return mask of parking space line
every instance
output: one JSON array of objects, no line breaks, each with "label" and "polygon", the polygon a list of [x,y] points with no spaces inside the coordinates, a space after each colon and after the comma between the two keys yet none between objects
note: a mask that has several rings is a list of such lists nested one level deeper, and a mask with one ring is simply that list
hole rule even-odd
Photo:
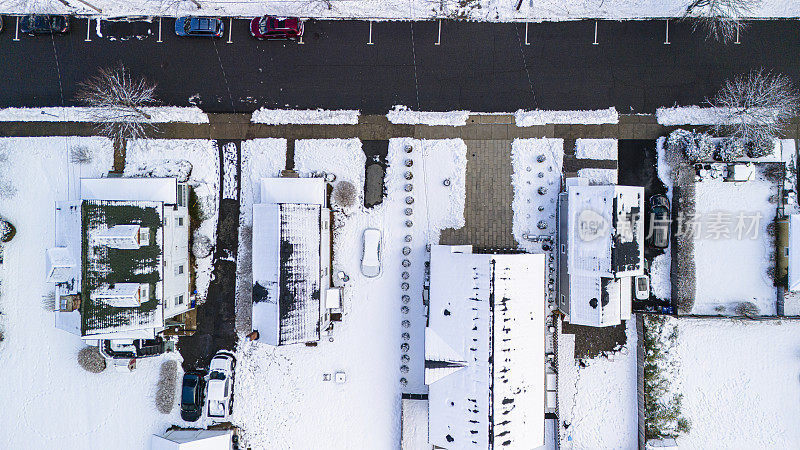
[{"label": "parking space line", "polygon": [[737,22],[736,29],[736,42],[735,40],[734,44],[741,44],[740,39],[740,28]]},{"label": "parking space line", "polygon": [[16,24],[14,41],[19,41],[19,22],[20,18],[18,15],[16,18]]},{"label": "parking space line", "polygon": [[87,18],[87,35],[85,41],[86,42],[91,42],[90,32],[91,30],[91,17],[89,18]]},{"label": "parking space line", "polygon": [[599,45],[598,38],[598,22],[596,19],[595,23],[594,40],[594,41],[592,45]]},{"label": "parking space line", "polygon": [[304,44],[303,39],[303,34],[301,34],[299,38],[299,40],[298,44]]},{"label": "parking space line", "polygon": [[529,24],[527,21],[525,24],[525,38],[524,45],[528,46],[530,44],[528,40],[528,34]]},{"label": "parking space line", "polygon": [[162,17],[159,17],[158,34],[158,38],[156,42],[158,43],[162,43],[163,42],[162,37]]},{"label": "parking space line", "polygon": [[664,44],[667,45],[669,45],[670,44],[669,39],[669,19],[666,19],[666,35]]},{"label": "parking space line", "polygon": [[232,44],[233,43],[232,38],[232,17],[230,17],[229,20],[229,36],[227,42],[228,44]]},{"label": "parking space line", "polygon": [[371,21],[369,21],[369,39],[367,43],[367,45],[374,45],[373,41],[372,40],[372,30],[373,22]]},{"label": "parking space line", "polygon": [[441,19],[439,19],[438,24],[438,35],[437,42],[433,45],[437,45],[437,46],[441,44],[441,29],[442,23]]}]

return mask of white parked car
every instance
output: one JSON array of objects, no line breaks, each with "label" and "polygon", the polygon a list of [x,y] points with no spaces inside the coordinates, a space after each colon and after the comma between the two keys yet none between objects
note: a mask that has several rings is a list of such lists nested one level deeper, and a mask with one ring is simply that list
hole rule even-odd
[{"label": "white parked car", "polygon": [[212,359],[210,364],[207,384],[206,405],[207,415],[210,420],[217,422],[225,422],[232,411],[232,398],[233,380],[235,364],[235,358],[231,353],[224,351],[219,351]]},{"label": "white parked car", "polygon": [[363,236],[363,247],[361,267],[362,274],[367,277],[377,277],[381,271],[381,231],[373,228],[364,229]]},{"label": "white parked car", "polygon": [[635,277],[634,282],[635,298],[638,300],[648,300],[650,293],[650,287],[649,278],[647,275]]}]

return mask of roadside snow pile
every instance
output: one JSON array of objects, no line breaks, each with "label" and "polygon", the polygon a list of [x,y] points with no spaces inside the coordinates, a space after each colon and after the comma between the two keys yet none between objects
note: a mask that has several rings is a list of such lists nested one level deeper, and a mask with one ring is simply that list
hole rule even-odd
[{"label": "roadside snow pile", "polygon": [[[0,109],[0,121],[10,121],[33,122],[39,121],[48,122],[58,121],[79,122],[92,122],[96,120],[99,108],[81,107],[46,107],[42,108],[8,108]],[[202,110],[196,107],[183,107],[161,106],[159,107],[143,107],[143,111],[152,117],[148,122],[155,123],[179,122],[186,123],[209,123],[208,117]]]},{"label": "roadside snow pile", "polygon": [[587,178],[590,185],[613,185],[617,183],[618,171],[615,169],[584,168],[585,169],[579,169],[577,173],[579,178]]},{"label": "roadside snow pile", "polygon": [[575,152],[576,158],[583,159],[606,160],[618,160],[618,141],[615,139],[576,139]]},{"label": "roadside snow pile", "polygon": [[236,315],[236,329],[238,333],[245,334],[252,331],[251,323],[252,303],[252,270],[251,266],[252,256],[252,208],[254,203],[260,203],[260,182],[261,178],[277,177],[286,166],[287,140],[282,139],[258,139],[243,141],[241,145],[241,175],[240,190],[239,235],[237,257],[236,291],[237,295],[235,307]]},{"label": "roadside snow pile", "polygon": [[415,124],[434,126],[464,126],[471,112],[467,111],[433,112],[424,112],[412,111],[407,106],[397,105],[386,115],[390,122],[396,124],[408,124],[417,125]]},{"label": "roadside snow pile", "polygon": [[734,307],[742,302],[751,302],[758,306],[761,315],[774,315],[776,311],[776,291],[770,273],[770,256],[774,251],[773,238],[767,233],[767,226],[776,216],[776,206],[770,202],[770,197],[777,192],[773,185],[759,175],[758,179],[741,183],[726,182],[713,180],[695,183],[695,198],[696,212],[702,220],[699,232],[694,235],[694,253],[696,276],[696,296],[692,313],[712,315],[720,314],[735,315]]},{"label": "roadside snow pile", "polygon": [[514,189],[514,198],[512,203],[513,215],[513,234],[520,247],[530,251],[541,251],[541,245],[522,238],[527,234],[556,236],[556,220],[557,198],[561,188],[563,160],[563,139],[541,138],[543,139],[515,139],[512,144],[512,185]]},{"label": "roadside snow pile", "polygon": [[[187,184],[191,186],[196,196],[203,219],[193,235],[193,240],[200,240],[204,237],[215,243],[218,218],[219,169],[219,155],[214,141],[198,139],[188,140],[154,139],[128,141],[126,151],[126,165],[124,177],[163,177],[176,176],[181,180],[188,176]],[[200,298],[205,299],[213,270],[213,259],[210,255],[204,258],[196,258],[195,284]]]},{"label": "roadside snow pile", "polygon": [[[156,409],[154,396],[162,362],[178,355],[164,356],[139,360],[134,374],[119,373],[109,368],[99,374],[90,374],[77,364],[77,354],[85,345],[80,338],[55,327],[53,312],[43,308],[41,299],[52,292],[52,284],[45,283],[46,249],[54,244],[54,201],[76,199],[80,177],[100,177],[106,175],[113,165],[113,149],[110,141],[102,138],[64,137],[41,138],[1,138],[0,145],[4,157],[0,163],[3,172],[13,174],[12,182],[16,192],[14,196],[0,196],[0,211],[18,228],[14,240],[4,246],[4,263],[0,268],[3,291],[0,297],[0,328],[5,336],[0,346],[0,376],[6,388],[0,390],[0,423],[4,424],[0,437],[0,449],[68,448],[73,449],[109,448],[138,450],[149,447],[150,434],[162,432],[179,418],[177,403],[171,415],[162,415]],[[78,165],[70,162],[70,151],[77,147],[85,147],[91,162]]]},{"label": "roadside snow pile", "polygon": [[[421,300],[427,242],[437,243],[441,227],[463,225],[464,181],[466,166],[466,146],[460,139],[424,141],[403,138],[390,140],[385,185],[387,195],[381,204],[369,209],[359,205],[346,215],[334,211],[333,272],[344,271],[350,279],[344,283],[343,299],[344,321],[336,324],[331,336],[320,340],[317,347],[298,345],[274,347],[241,339],[237,351],[236,403],[231,421],[240,428],[243,447],[259,448],[317,448],[323,435],[328,449],[375,448],[395,448],[400,440],[400,396],[402,388],[424,395],[424,348],[425,308]],[[351,181],[362,199],[365,158],[359,140],[329,140],[299,141],[296,146],[296,167],[301,173],[315,171],[335,174],[338,181]],[[365,228],[376,228],[382,231],[382,274],[375,278],[367,278],[360,273],[361,239]],[[406,201],[406,172],[412,172],[414,202],[409,206]],[[238,295],[242,295],[243,271],[247,263],[241,251]],[[336,372],[343,372],[347,379],[342,385],[330,380]],[[403,343],[409,344],[407,361],[401,359]],[[248,179],[256,181],[251,167],[264,167],[248,163]],[[252,207],[252,199],[243,196],[243,209]],[[414,209],[411,217],[404,214],[407,207]],[[249,225],[242,221],[240,237]],[[406,387],[401,388],[401,377],[408,379]],[[408,365],[408,373],[401,372],[401,365]],[[412,145],[412,153],[405,153],[406,145]],[[404,163],[408,158],[414,161],[410,168]],[[400,277],[403,270],[409,274],[407,280]],[[403,281],[409,284],[408,290],[401,290]],[[406,227],[405,220],[413,220],[413,226]],[[444,186],[443,179],[450,179],[450,186]],[[408,302],[401,301],[404,294],[409,296]]]},{"label": "roadside snow pile", "polygon": [[796,448],[800,438],[800,429],[797,425],[797,418],[800,414],[800,384],[797,379],[800,372],[800,359],[797,352],[800,347],[800,321],[778,321],[690,320],[682,319],[678,321],[679,332],[677,354],[681,366],[679,382],[683,392],[683,415],[691,421],[691,431],[677,440],[680,449],[722,448],[737,449],[772,448]]},{"label": "roadside snow pile", "polygon": [[613,106],[609,108],[601,110],[569,111],[552,111],[536,110],[530,111],[520,110],[515,113],[516,124],[519,127],[524,127],[537,125],[558,124],[615,124],[619,122],[619,114]]},{"label": "roadside snow pile", "polygon": [[[664,300],[671,299],[671,253],[672,239],[670,239],[668,245],[663,254],[658,255],[653,259],[650,269],[650,278],[651,292],[656,298]],[[659,180],[666,186],[667,190],[666,195],[672,206],[673,204],[673,183],[672,176],[673,170],[670,163],[667,159],[666,150],[666,137],[660,137],[657,141],[656,145],[657,157],[657,165],[656,169]]]},{"label": "roadside snow pile", "polygon": [[668,126],[691,125],[712,125],[719,122],[726,122],[731,123],[739,119],[735,117],[729,120],[724,119],[729,115],[730,109],[723,108],[692,106],[681,107],[659,108],[656,111],[657,122],[662,125]]},{"label": "roadside snow pile", "polygon": [[[634,319],[626,321],[627,343],[610,355],[583,360],[584,368],[574,357],[575,335],[558,332],[558,394],[559,416],[561,420],[559,448],[587,449],[612,448],[617,449],[636,449],[638,440],[637,375],[636,350],[637,334]],[[562,427],[564,423],[568,424],[567,428]]]},{"label": "roadside snow pile", "polygon": [[254,111],[251,118],[251,122],[271,125],[294,124],[330,124],[334,125],[351,124],[358,124],[359,110],[325,110],[321,109],[311,110],[292,110],[260,108],[259,110]]}]

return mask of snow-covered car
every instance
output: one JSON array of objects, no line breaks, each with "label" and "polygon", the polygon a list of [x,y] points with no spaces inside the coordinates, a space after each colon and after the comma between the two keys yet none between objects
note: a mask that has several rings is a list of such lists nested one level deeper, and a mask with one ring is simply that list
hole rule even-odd
[{"label": "snow-covered car", "polygon": [[650,228],[651,230],[649,234],[650,244],[654,247],[663,249],[669,247],[670,237],[670,203],[668,198],[662,194],[658,194],[650,197]]},{"label": "snow-covered car", "polygon": [[634,282],[635,299],[639,300],[647,300],[649,297],[650,289],[649,276],[644,275],[635,277]]},{"label": "snow-covered car", "polygon": [[235,364],[235,358],[231,353],[224,351],[219,351],[212,359],[209,368],[209,372],[207,384],[207,396],[206,394],[207,417],[213,421],[217,422],[221,422],[225,421],[232,410],[232,398],[233,380]]},{"label": "snow-covered car", "polygon": [[361,266],[361,270],[363,275],[371,278],[376,277],[380,274],[381,268],[381,257],[380,253],[381,243],[381,231],[373,228],[364,229],[363,236],[363,246]]}]

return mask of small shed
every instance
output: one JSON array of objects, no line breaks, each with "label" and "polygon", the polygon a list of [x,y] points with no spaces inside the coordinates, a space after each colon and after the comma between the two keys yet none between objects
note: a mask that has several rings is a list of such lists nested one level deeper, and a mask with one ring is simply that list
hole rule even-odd
[{"label": "small shed", "polygon": [[167,430],[163,435],[153,435],[151,441],[151,450],[232,450],[232,430],[226,430],[184,429]]},{"label": "small shed", "polygon": [[739,182],[755,180],[756,178],[756,174],[755,165],[751,163],[738,163],[736,164],[732,164],[728,166],[727,174],[725,181]]}]

